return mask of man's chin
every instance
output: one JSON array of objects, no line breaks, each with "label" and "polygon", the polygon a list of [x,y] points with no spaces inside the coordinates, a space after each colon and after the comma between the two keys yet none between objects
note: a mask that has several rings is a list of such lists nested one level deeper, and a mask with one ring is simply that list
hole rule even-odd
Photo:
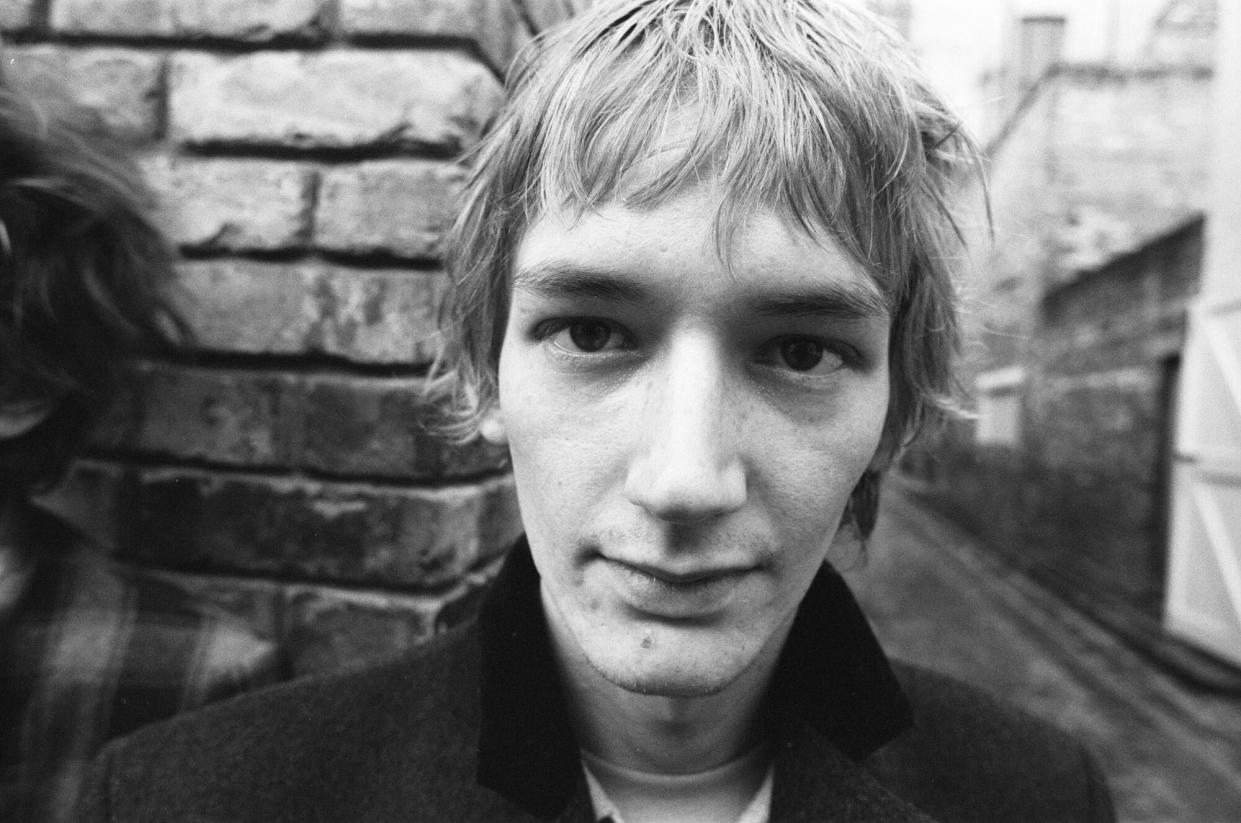
[{"label": "man's chin", "polygon": [[705,697],[723,692],[739,678],[742,667],[737,671],[731,671],[717,665],[695,666],[669,662],[661,665],[652,661],[643,666],[627,665],[611,665],[612,661],[591,661],[591,664],[602,677],[619,688],[638,694],[671,698],[690,698]]}]

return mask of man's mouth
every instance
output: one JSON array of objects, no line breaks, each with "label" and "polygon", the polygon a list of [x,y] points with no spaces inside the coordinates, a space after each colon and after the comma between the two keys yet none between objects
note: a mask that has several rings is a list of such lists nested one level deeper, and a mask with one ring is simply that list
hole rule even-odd
[{"label": "man's mouth", "polygon": [[679,568],[607,558],[603,558],[614,591],[625,604],[643,614],[667,619],[689,619],[706,617],[727,608],[737,590],[742,587],[754,571],[753,567],[731,566],[702,566]]},{"label": "man's mouth", "polygon": [[700,567],[674,570],[644,563],[613,560],[617,564],[640,574],[648,576],[669,585],[686,588],[745,573],[748,569],[740,567]]}]

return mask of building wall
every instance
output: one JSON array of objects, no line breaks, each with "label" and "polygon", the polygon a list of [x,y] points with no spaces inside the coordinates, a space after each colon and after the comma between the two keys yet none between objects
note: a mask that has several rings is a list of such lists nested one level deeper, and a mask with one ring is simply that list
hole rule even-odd
[{"label": "building wall", "polygon": [[969,282],[970,304],[971,371],[984,371],[1021,362],[1033,336],[1038,303],[1045,291],[1081,270],[1095,268],[1169,231],[1203,209],[1210,149],[1206,118],[1209,112],[1210,72],[1202,69],[1174,67],[1122,70],[1093,66],[1062,66],[1045,78],[989,150],[995,243]]},{"label": "building wall", "polygon": [[94,525],[121,558],[166,571],[177,582],[240,615],[264,635],[288,642],[298,672],[327,668],[415,643],[464,618],[519,524],[502,453],[476,445],[452,449],[422,431],[428,409],[418,392],[437,349],[433,318],[444,283],[441,238],[465,169],[452,158],[472,144],[501,99],[501,71],[541,14],[555,15],[555,4],[501,0],[197,0],[50,0],[2,4],[5,73],[53,106],[55,86],[67,87],[75,104],[95,109],[110,131],[131,145],[162,203],[161,215],[183,253],[174,294],[202,349],[198,356],[140,364],[141,389],[112,413],[74,475],[73,491],[104,502],[108,516]]},{"label": "building wall", "polygon": [[[1033,268],[1054,280],[1132,250],[1202,209],[1210,134],[1206,126],[1211,84],[1209,69],[1172,67],[1128,70],[1082,65],[1059,67],[1035,93],[1028,106],[991,148],[993,194],[997,221],[997,250],[1002,253],[1012,240],[1033,235],[1042,241],[1031,246],[1030,253],[1046,260]],[[999,276],[1025,276],[1032,266],[1025,256],[1009,261],[1003,257]]]},{"label": "building wall", "polygon": [[1062,69],[1062,81],[1053,85],[1055,108],[1050,128],[1056,139],[1050,146],[1061,223],[1050,228],[1055,275],[1096,267],[1117,254],[1128,252],[1203,209],[1211,145],[1205,118],[1210,109],[1210,70],[1173,68],[1116,72],[1082,67]]},{"label": "building wall", "polygon": [[1018,564],[1056,585],[1091,593],[1099,602],[1116,601],[1156,620],[1161,606],[1164,581],[1171,408],[1189,300],[1197,290],[1202,250],[1202,220],[1195,219],[1140,249],[1050,289],[1035,314],[1034,333],[1022,363],[1017,442],[1005,445],[976,443],[974,421],[959,421],[929,442],[913,449],[903,462],[905,471],[925,481],[929,489]]},{"label": "building wall", "polygon": [[1202,221],[1194,221],[1137,251],[1050,291],[1044,301],[1025,395],[1023,448],[1032,490],[1026,515],[1031,536],[1045,551],[1040,560],[1133,603],[1155,617],[1161,608],[1166,559],[1166,522],[1173,397],[1185,335],[1188,302],[1198,289],[1202,252]]},{"label": "building wall", "polygon": [[[1023,17],[1061,16],[1065,21],[1062,60],[1074,63],[1101,63],[1130,66],[1146,61],[1146,45],[1152,24],[1170,4],[1183,3],[1210,4],[1210,0],[985,0],[910,0],[912,9],[909,33],[925,70],[974,132],[985,139],[991,139],[1020,102],[1018,77],[1023,73],[1017,59]],[[1171,47],[1160,52],[1173,53]]]},{"label": "building wall", "polygon": [[1164,576],[1166,470],[1170,440],[1169,411],[1184,332],[1185,301],[1196,287],[1201,249],[1200,215],[1208,188],[1210,70],[1195,64],[1132,68],[1061,65],[1044,77],[989,148],[995,241],[968,282],[966,383],[974,389],[981,420],[960,422],[927,438],[904,460],[907,471],[928,481],[939,497],[989,536],[1017,562],[1070,587],[1110,597],[1157,618]]},{"label": "building wall", "polygon": [[1210,66],[1213,62],[1216,22],[1218,13],[1216,0],[1170,0],[1156,20],[1142,50],[1142,57],[1145,62],[1152,64],[1191,65]]}]

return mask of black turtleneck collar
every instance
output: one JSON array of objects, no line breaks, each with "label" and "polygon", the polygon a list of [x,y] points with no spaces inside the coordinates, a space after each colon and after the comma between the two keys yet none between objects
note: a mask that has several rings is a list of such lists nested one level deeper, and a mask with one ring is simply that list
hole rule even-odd
[{"label": "black turtleneck collar", "polygon": [[[481,712],[477,778],[481,784],[505,796],[542,819],[552,819],[562,812],[576,791],[581,774],[579,748],[569,725],[567,704],[558,676],[539,594],[539,577],[524,536],[516,542],[482,607],[479,619]],[[773,712],[780,716],[781,726],[790,722],[805,725],[857,762],[912,725],[912,711],[870,627],[844,581],[835,571],[824,565],[803,600],[778,663],[771,694]]]}]

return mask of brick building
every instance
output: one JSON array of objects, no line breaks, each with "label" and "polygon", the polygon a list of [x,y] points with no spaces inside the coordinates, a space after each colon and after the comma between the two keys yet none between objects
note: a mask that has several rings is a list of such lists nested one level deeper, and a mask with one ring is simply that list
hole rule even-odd
[{"label": "brick building", "polygon": [[299,673],[324,668],[412,644],[465,617],[519,525],[501,453],[482,446],[448,447],[424,433],[419,389],[437,349],[433,315],[443,284],[440,243],[464,169],[455,158],[473,143],[501,98],[502,67],[533,32],[569,11],[565,0],[6,0],[0,7],[5,76],[34,90],[49,105],[81,105],[96,111],[108,130],[132,146],[162,203],[164,220],[183,253],[174,294],[202,350],[169,361],[139,363],[143,389],[113,412],[62,495],[85,494],[107,502],[108,522],[95,524],[122,559],[165,570],[173,580],[245,618],[262,634],[289,643]]},{"label": "brick building", "polygon": [[904,470],[922,481],[1011,560],[1087,608],[1147,635],[1157,635],[1165,588],[1168,498],[1174,406],[1189,303],[1197,290],[1202,256],[1202,218],[1194,217],[1144,245],[1047,288],[1031,316],[1031,331],[1013,365],[980,374],[977,380],[978,419],[958,423],[905,456]]},{"label": "brick building", "polygon": [[974,363],[981,371],[1019,363],[1036,327],[1036,308],[1046,291],[1172,230],[1203,209],[1207,178],[1210,69],[1172,66],[1119,69],[1105,66],[1058,65],[1042,78],[988,149],[995,233],[994,247],[971,287],[978,298],[973,319],[976,334],[986,350]]},{"label": "brick building", "polygon": [[1185,42],[1200,42],[1211,3],[1178,1],[1158,17],[1146,49],[1150,61],[1133,67],[1054,64],[1029,91],[1012,117],[990,145],[995,243],[970,284],[968,378],[975,395],[978,415],[919,445],[906,459],[904,467],[1020,565],[1113,625],[1159,647],[1169,646],[1160,625],[1166,579],[1169,491],[1174,409],[1189,304],[1198,290],[1203,244],[1202,214],[1209,188],[1211,67]]}]

